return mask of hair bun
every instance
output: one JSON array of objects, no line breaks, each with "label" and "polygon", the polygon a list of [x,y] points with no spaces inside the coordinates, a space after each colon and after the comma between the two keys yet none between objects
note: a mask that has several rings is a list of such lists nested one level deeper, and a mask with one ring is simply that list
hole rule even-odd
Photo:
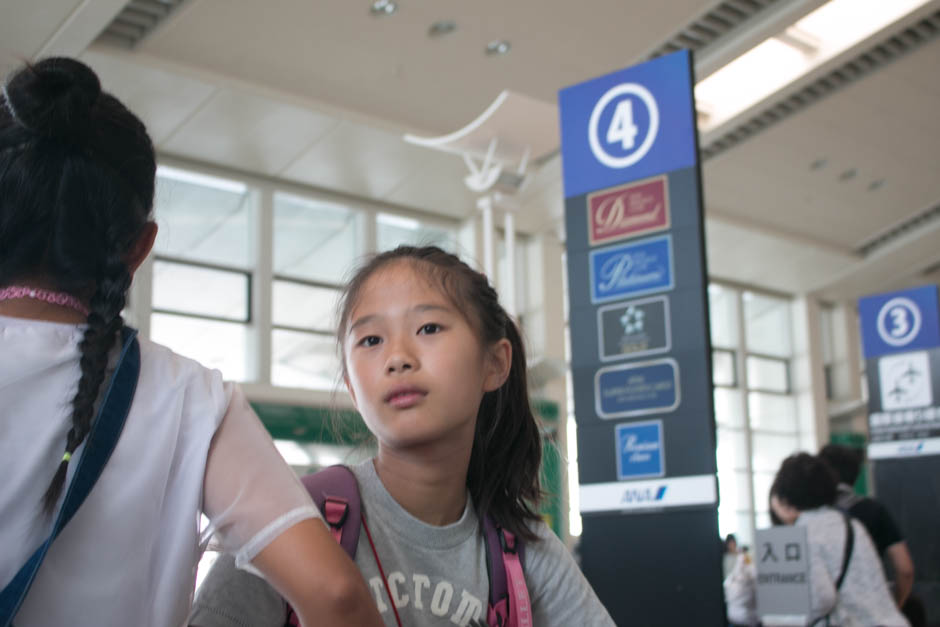
[{"label": "hair bun", "polygon": [[102,92],[98,76],[86,65],[76,60],[62,57],[53,57],[25,67],[12,74],[3,88],[6,105],[14,119],[24,128],[47,137],[75,140],[80,140],[88,129],[92,110]]}]

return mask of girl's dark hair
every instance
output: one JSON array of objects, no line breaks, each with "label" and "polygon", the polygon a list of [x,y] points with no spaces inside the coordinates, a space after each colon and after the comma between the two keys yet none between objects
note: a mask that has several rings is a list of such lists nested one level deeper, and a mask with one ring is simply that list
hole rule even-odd
[{"label": "girl's dark hair", "polygon": [[[143,124],[114,97],[103,92],[95,72],[81,62],[66,58],[49,58],[15,71],[5,83],[0,108],[0,287],[20,282],[41,281],[88,302],[90,311],[80,348],[81,374],[72,403],[72,422],[64,449],[72,454],[88,434],[110,355],[123,326],[122,311],[131,279],[125,258],[147,224],[153,203],[156,162],[153,146]],[[52,511],[65,481],[68,462],[62,460],[44,497],[45,512]]]},{"label": "girl's dark hair", "polygon": [[821,458],[802,452],[788,457],[783,461],[771,487],[770,494],[775,495],[799,511],[803,511],[833,504],[836,498],[837,479],[833,470]]},{"label": "girl's dark hair", "polygon": [[467,480],[468,488],[479,516],[491,515],[496,522],[519,537],[531,541],[537,538],[525,522],[541,519],[535,509],[542,496],[539,481],[541,454],[541,439],[538,424],[529,404],[524,346],[518,327],[499,303],[497,294],[483,274],[475,271],[457,257],[434,246],[424,247],[402,246],[374,256],[355,272],[339,304],[338,338],[341,350],[351,316],[365,282],[379,270],[395,262],[408,262],[444,293],[478,333],[482,343],[487,346],[506,338],[512,346],[512,362],[508,378],[500,388],[485,394],[477,414],[476,427]]}]

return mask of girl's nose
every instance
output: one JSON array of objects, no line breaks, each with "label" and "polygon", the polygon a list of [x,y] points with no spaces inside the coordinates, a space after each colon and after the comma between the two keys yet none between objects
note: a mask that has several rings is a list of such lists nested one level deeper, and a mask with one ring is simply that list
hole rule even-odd
[{"label": "girl's nose", "polygon": [[404,372],[415,370],[418,365],[417,360],[410,348],[407,341],[398,341],[393,343],[390,349],[386,363],[386,374],[400,374]]}]

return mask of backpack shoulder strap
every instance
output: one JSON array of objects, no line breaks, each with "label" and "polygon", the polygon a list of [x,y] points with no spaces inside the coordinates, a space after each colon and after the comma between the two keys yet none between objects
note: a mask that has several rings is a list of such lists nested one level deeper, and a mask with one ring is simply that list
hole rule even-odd
[{"label": "backpack shoulder strap", "polygon": [[531,604],[523,572],[525,546],[523,542],[497,524],[490,516],[485,515],[483,525],[486,550],[486,557],[490,586],[490,593],[487,620],[489,627],[532,627]]},{"label": "backpack shoulder strap", "polygon": [[52,543],[78,510],[96,483],[118,442],[131,407],[139,378],[141,359],[137,331],[125,326],[121,333],[121,352],[84,445],[84,449],[66,492],[49,537],[35,551],[14,577],[0,593],[0,625],[9,626],[24,600]]},{"label": "backpack shoulder strap", "polygon": [[360,493],[358,483],[351,469],[343,465],[335,465],[305,476],[300,479],[324,517],[335,539],[351,558],[355,558],[360,533],[362,514]]},{"label": "backpack shoulder strap", "polygon": [[854,546],[854,531],[849,517],[844,511],[840,512],[844,519],[846,530],[846,537],[840,574],[835,584],[836,590],[840,589],[845,577]]}]

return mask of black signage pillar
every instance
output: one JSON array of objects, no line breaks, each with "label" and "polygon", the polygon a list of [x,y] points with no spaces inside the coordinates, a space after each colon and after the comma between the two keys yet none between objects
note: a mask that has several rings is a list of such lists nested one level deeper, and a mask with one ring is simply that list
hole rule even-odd
[{"label": "black signage pillar", "polygon": [[583,527],[580,546],[583,570],[618,625],[725,625],[721,575],[721,546],[717,523],[717,484],[702,208],[690,53],[683,51],[562,90],[560,96],[572,365]]}]

